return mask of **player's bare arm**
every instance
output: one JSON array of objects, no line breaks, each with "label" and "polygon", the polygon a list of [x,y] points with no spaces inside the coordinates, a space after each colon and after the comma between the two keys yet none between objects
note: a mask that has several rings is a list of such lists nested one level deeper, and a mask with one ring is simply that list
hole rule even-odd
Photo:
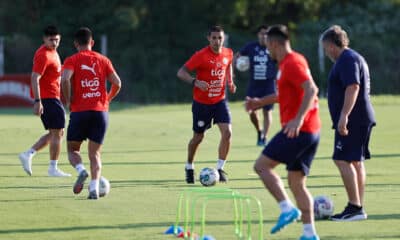
[{"label": "player's bare arm", "polygon": [[300,129],[303,124],[304,118],[307,112],[312,108],[318,106],[314,106],[314,101],[317,96],[318,92],[318,88],[317,87],[312,79],[311,79],[307,81],[306,81],[301,85],[304,90],[304,96],[298,112],[295,118],[288,122],[285,127],[284,129],[284,133],[286,134],[288,138],[293,138],[298,136],[300,131]]},{"label": "player's bare arm", "polygon": [[108,78],[112,85],[111,84],[111,88],[107,95],[108,100],[111,101],[119,92],[121,88],[122,84],[120,79],[116,72],[112,72],[108,77]]},{"label": "player's bare arm", "polygon": [[232,62],[235,66],[236,63],[236,60],[241,56],[240,52],[236,52],[238,53],[235,53],[233,58]]},{"label": "player's bare arm", "polygon": [[266,105],[268,105],[279,102],[278,101],[277,93],[276,95],[275,93],[262,97],[264,98],[251,98],[247,96],[246,95],[245,108],[248,113],[254,112],[253,111],[258,109]]},{"label": "player's bare arm", "polygon": [[228,84],[229,90],[232,93],[236,93],[236,90],[237,88],[233,80],[234,79],[233,68],[231,63],[228,67],[228,71],[226,75],[226,80]]},{"label": "player's bare arm", "polygon": [[31,83],[33,95],[35,100],[33,110],[34,114],[40,116],[42,113],[43,115],[43,106],[40,100],[41,99],[40,90],[40,85],[39,80],[40,82],[41,75],[35,72],[32,72],[31,79]]},{"label": "player's bare arm", "polygon": [[337,128],[339,134],[344,136],[348,135],[347,122],[348,124],[348,117],[350,114],[355,104],[358,95],[359,89],[359,85],[357,84],[352,84],[346,87],[345,94],[344,103],[342,108],[340,117]]},{"label": "player's bare arm", "polygon": [[207,82],[197,79],[190,74],[188,70],[185,66],[183,66],[178,70],[177,75],[177,77],[183,81],[189,84],[191,84],[195,87],[197,87],[201,89],[203,91],[207,91],[209,86]]},{"label": "player's bare arm", "polygon": [[71,102],[71,83],[70,81],[72,77],[73,73],[73,71],[68,69],[65,69],[62,74],[61,79],[61,87],[66,103],[67,108],[70,104]]}]

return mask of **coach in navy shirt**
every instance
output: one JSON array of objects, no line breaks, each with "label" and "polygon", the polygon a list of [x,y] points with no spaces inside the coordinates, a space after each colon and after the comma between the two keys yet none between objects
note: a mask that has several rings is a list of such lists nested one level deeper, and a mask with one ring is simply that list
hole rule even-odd
[{"label": "coach in navy shirt", "polygon": [[[235,57],[244,56],[248,56],[250,64],[250,78],[247,89],[247,96],[260,98],[275,93],[275,80],[277,72],[276,63],[272,60],[266,47],[266,38],[267,26],[261,25],[257,30],[258,41],[254,41],[247,44],[237,53]],[[260,125],[257,111],[252,112],[250,115],[250,119],[257,131],[258,132],[257,145],[262,146],[266,145],[266,139],[272,120],[272,110],[274,104],[263,106],[264,124],[263,129]]]},{"label": "coach in navy shirt", "polygon": [[363,161],[370,158],[370,154],[368,146],[372,128],[375,124],[375,120],[374,111],[370,99],[370,76],[368,66],[364,58],[358,53],[348,47],[349,41],[347,34],[340,26],[335,25],[326,30],[321,37],[325,53],[334,63],[329,75],[328,86],[328,105],[335,132],[334,148],[333,159],[340,172],[348,197],[348,203],[343,212],[332,216],[331,219],[335,221],[351,221],[368,219],[363,207],[363,201],[366,177],[366,173]]}]

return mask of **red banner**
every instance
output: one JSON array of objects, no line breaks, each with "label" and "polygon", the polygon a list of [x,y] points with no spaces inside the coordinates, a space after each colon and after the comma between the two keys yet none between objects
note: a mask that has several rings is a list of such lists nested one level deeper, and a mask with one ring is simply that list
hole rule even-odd
[{"label": "red banner", "polygon": [[33,105],[33,100],[30,94],[30,74],[10,74],[6,75],[0,76],[0,107],[29,107]]}]

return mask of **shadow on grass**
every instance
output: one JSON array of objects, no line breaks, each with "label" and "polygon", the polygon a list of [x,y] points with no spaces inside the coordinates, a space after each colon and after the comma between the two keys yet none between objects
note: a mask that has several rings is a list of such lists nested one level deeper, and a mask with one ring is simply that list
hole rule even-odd
[{"label": "shadow on grass", "polygon": [[[151,228],[155,227],[160,228],[166,228],[161,231],[167,230],[167,228],[173,224],[173,221],[169,222],[144,223],[130,224],[108,225],[84,226],[59,227],[55,228],[24,228],[14,229],[0,230],[0,235],[11,234],[25,233],[26,234],[32,233],[55,232],[73,232],[77,231],[98,230],[123,230],[128,229]],[[207,221],[207,224],[214,225],[233,225],[233,220],[230,221]],[[274,222],[272,221],[267,221],[263,220],[264,224],[269,224]],[[257,224],[257,221],[253,220],[251,224]],[[196,222],[196,227],[201,223]],[[163,232],[158,233],[163,235]],[[170,235],[165,235],[168,236]]]},{"label": "shadow on grass", "polygon": [[[357,237],[353,235],[357,239],[371,240],[384,239],[400,239],[400,235],[391,235],[387,236],[377,235],[371,235],[367,237],[366,236],[362,236],[362,238],[358,237]],[[338,236],[324,236],[320,239],[329,240],[337,240],[341,238]]]},{"label": "shadow on grass", "polygon": [[371,220],[400,220],[400,214],[368,214],[368,219]]}]

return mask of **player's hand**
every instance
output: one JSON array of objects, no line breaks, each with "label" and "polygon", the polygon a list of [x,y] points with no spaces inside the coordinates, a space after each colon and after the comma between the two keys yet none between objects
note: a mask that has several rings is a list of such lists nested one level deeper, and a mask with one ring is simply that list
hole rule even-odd
[{"label": "player's hand", "polygon": [[261,105],[260,100],[259,98],[251,98],[247,96],[246,97],[245,104],[245,108],[246,112],[251,113],[255,110],[259,108],[260,108]]},{"label": "player's hand", "polygon": [[299,136],[301,125],[302,127],[303,121],[304,120],[300,120],[296,118],[291,120],[286,124],[286,125],[283,131],[283,133],[287,135],[288,138],[294,138]]},{"label": "player's hand", "polygon": [[348,121],[348,117],[341,114],[337,127],[337,130],[339,134],[343,136],[347,136],[349,132],[347,128]]},{"label": "player's hand", "polygon": [[195,87],[201,88],[199,89],[203,91],[208,91],[209,85],[207,82],[197,79],[195,82]]},{"label": "player's hand", "polygon": [[233,82],[230,86],[229,84],[229,89],[231,93],[234,93],[232,94],[236,93],[237,88],[235,84]]},{"label": "player's hand", "polygon": [[34,103],[33,112],[35,115],[40,116],[43,114],[43,106],[41,102],[41,101],[37,102]]}]

